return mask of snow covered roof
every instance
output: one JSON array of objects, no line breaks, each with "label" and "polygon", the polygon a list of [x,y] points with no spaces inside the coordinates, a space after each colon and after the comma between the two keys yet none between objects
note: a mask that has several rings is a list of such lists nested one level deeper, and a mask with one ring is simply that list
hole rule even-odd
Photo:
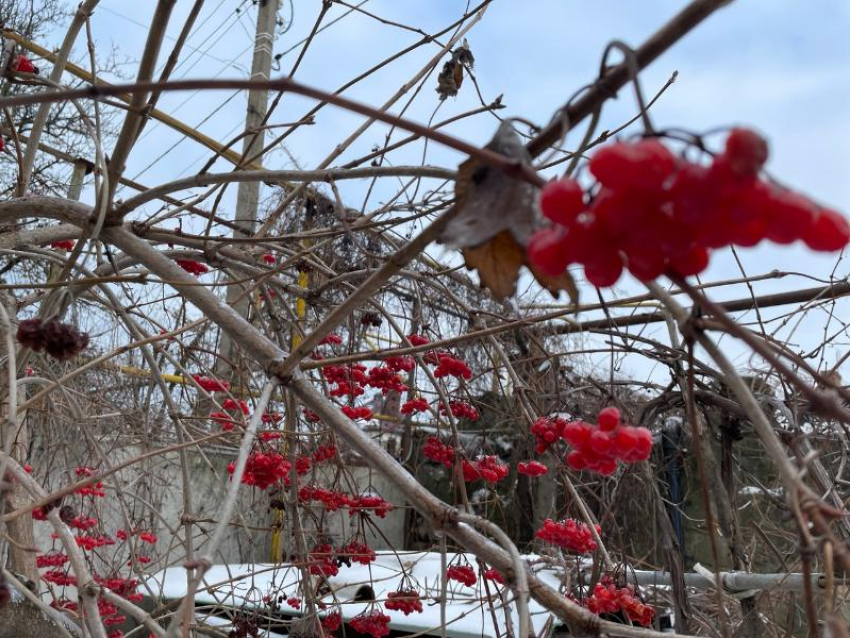
[{"label": "snow covered roof", "polygon": [[[378,552],[375,561],[369,565],[341,566],[338,575],[327,578],[332,591],[320,599],[328,606],[326,612],[339,611],[344,621],[348,621],[369,608],[373,591],[375,600],[385,600],[390,593],[404,587],[404,577],[420,592],[424,611],[406,616],[401,611],[383,610],[391,617],[390,628],[411,633],[438,634],[441,623],[441,606],[439,602],[442,569],[441,556],[438,552],[388,552]],[[298,590],[299,572],[290,564],[235,564],[214,566],[206,573],[203,590],[196,595],[196,604],[262,610],[268,609],[263,597],[304,597]],[[506,625],[509,618],[515,631],[519,621],[511,593],[501,599],[500,593],[504,588],[491,580],[485,581],[472,555],[461,555],[461,563],[466,558],[479,577],[475,586],[467,587],[455,581],[449,581],[446,609],[447,635],[458,638],[488,637],[506,634]],[[183,598],[186,590],[186,570],[181,567],[170,567],[149,578],[148,586],[164,600]],[[539,633],[552,615],[532,599],[528,606],[535,633]],[[555,571],[543,569],[537,573],[543,581],[555,588],[560,587],[561,579]],[[297,616],[300,612],[287,606],[284,601],[277,612]],[[458,558],[458,554],[448,553],[448,564]],[[364,587],[370,587],[372,591],[363,597]]]}]

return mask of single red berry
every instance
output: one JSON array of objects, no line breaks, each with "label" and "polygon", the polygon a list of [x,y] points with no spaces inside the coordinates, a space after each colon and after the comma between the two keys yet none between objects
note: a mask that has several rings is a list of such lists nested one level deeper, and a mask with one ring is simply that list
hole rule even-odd
[{"label": "single red berry", "polygon": [[616,407],[610,406],[601,410],[598,415],[597,420],[599,426],[601,430],[610,432],[615,429],[620,424],[621,418],[620,412]]},{"label": "single red berry", "polygon": [[604,457],[609,454],[613,443],[613,438],[609,433],[599,429],[594,429],[591,433],[588,442],[589,448],[599,455]]},{"label": "single red berry", "polygon": [[850,226],[847,221],[839,212],[828,209],[820,209],[814,221],[803,235],[803,240],[809,248],[819,251],[837,251],[843,249],[850,241]]},{"label": "single red berry", "polygon": [[751,129],[735,128],[730,132],[725,145],[725,154],[728,159],[730,170],[739,177],[755,177],[767,161],[769,153],[767,140]]},{"label": "single red berry", "polygon": [[707,249],[701,246],[695,246],[686,253],[675,256],[670,259],[670,266],[671,270],[682,276],[690,276],[698,274],[704,271],[707,267],[709,263],[709,254]]},{"label": "single red berry", "polygon": [[577,450],[571,450],[566,456],[565,461],[568,466],[575,471],[581,471],[587,467],[587,462],[585,457],[581,451]]},{"label": "single red berry", "polygon": [[562,431],[561,435],[569,444],[578,449],[582,449],[586,446],[592,431],[592,425],[583,421],[573,421],[565,424]]},{"label": "single red berry", "polygon": [[532,235],[527,244],[526,253],[531,264],[546,275],[557,276],[564,272],[569,263],[569,256],[563,245],[566,233],[561,227],[547,227],[539,230]]},{"label": "single red berry", "polygon": [[802,237],[813,223],[818,213],[816,206],[809,200],[800,194],[789,191],[782,191],[774,189],[772,193],[772,200],[768,214],[766,233],[766,238],[780,244],[788,244]]},{"label": "single red berry", "polygon": [[565,226],[570,226],[584,209],[584,193],[578,182],[572,179],[561,179],[550,182],[543,187],[540,196],[540,207],[544,216],[553,222]]},{"label": "single red berry", "polygon": [[606,251],[584,265],[585,276],[590,283],[599,288],[613,286],[619,279],[622,273],[623,267],[622,262],[618,254]]}]

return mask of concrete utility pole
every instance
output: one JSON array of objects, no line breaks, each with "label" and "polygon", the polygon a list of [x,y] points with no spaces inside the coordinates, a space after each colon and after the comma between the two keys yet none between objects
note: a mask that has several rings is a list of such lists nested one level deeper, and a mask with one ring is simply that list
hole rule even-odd
[{"label": "concrete utility pole", "polygon": [[[279,0],[259,0],[256,33],[251,75],[251,80],[269,80],[273,53],[273,42],[279,4]],[[257,89],[249,92],[242,156],[244,160],[259,152],[264,146],[265,136],[264,131],[259,129],[267,113],[268,93],[267,89]],[[256,229],[258,207],[261,183],[245,181],[238,184],[235,221],[240,229],[233,234],[241,237],[253,235]],[[244,294],[244,285],[232,285],[227,288],[226,300],[241,316],[247,316],[250,302],[249,296]],[[234,344],[228,335],[222,331],[220,352],[224,361],[233,360]],[[255,162],[262,165],[262,157],[258,157]],[[223,364],[218,370],[225,372]]]}]

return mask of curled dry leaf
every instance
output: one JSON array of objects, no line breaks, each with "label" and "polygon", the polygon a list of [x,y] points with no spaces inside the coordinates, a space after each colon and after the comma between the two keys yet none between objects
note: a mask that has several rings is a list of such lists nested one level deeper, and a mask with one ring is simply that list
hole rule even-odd
[{"label": "curled dry leaf", "polygon": [[[536,205],[537,189],[526,181],[514,178],[491,166],[469,159],[459,166],[455,188],[456,204],[461,210],[440,235],[439,242],[462,251],[467,269],[477,270],[482,286],[488,288],[498,300],[515,294],[521,266],[528,265],[525,248],[539,221]],[[531,158],[510,121],[505,120],[485,148],[529,164]],[[528,266],[536,280],[557,298],[560,291],[566,291],[572,300],[577,304],[578,292],[575,283],[568,272],[556,277],[548,277]]]}]

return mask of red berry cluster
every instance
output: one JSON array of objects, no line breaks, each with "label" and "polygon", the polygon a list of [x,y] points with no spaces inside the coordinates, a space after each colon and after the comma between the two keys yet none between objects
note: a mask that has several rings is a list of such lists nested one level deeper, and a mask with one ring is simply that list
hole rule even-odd
[{"label": "red berry cluster", "polygon": [[563,428],[562,436],[574,448],[566,457],[566,463],[574,470],[588,469],[605,476],[613,474],[617,468],[618,461],[633,463],[645,460],[649,457],[652,446],[652,434],[647,428],[622,425],[619,410],[611,406],[602,410],[597,417],[598,422],[597,426],[581,421],[568,422]]},{"label": "red berry cluster", "polygon": [[389,624],[391,617],[376,609],[362,613],[352,619],[349,623],[352,629],[356,632],[373,636],[375,638],[381,638],[390,634]]},{"label": "red berry cluster", "polygon": [[[597,544],[588,525],[573,519],[567,519],[557,522],[551,519],[546,519],[542,527],[535,533],[536,537],[546,542],[560,547],[566,550],[580,554],[588,553],[597,549]],[[597,534],[601,533],[601,526],[595,525]]]},{"label": "red berry cluster", "polygon": [[66,251],[70,251],[74,249],[75,245],[75,240],[59,240],[51,242],[50,247],[59,250]]},{"label": "red berry cluster", "polygon": [[38,70],[30,60],[24,55],[17,55],[12,62],[11,69],[16,72],[25,73],[38,74]]},{"label": "red berry cluster", "polygon": [[333,632],[340,628],[342,621],[340,612],[335,611],[322,618],[321,623],[323,629],[328,632]]},{"label": "red berry cluster", "polygon": [[411,372],[416,366],[416,361],[414,357],[410,356],[392,356],[386,358],[384,361],[387,366],[397,372]]},{"label": "red berry cluster", "polygon": [[78,515],[73,518],[67,523],[69,527],[83,531],[97,526],[98,522],[97,518]]},{"label": "red berry cluster", "polygon": [[613,614],[621,611],[632,621],[644,626],[651,626],[655,613],[654,608],[641,602],[635,595],[635,589],[631,586],[617,587],[611,578],[606,575],[595,586],[592,594],[578,602],[597,615],[606,614]]},{"label": "red berry cluster", "polygon": [[502,464],[496,456],[490,455],[486,455],[472,461],[466,460],[462,462],[463,479],[467,482],[470,482],[482,479],[490,483],[495,483],[507,477],[509,473],[509,469],[507,465]]},{"label": "red berry cluster", "polygon": [[407,338],[413,347],[425,345],[430,343],[430,339],[426,336],[419,334],[410,334]]},{"label": "red berry cluster", "polygon": [[549,447],[560,439],[563,429],[567,421],[559,417],[546,417],[544,416],[537,419],[532,425],[530,430],[535,439],[535,452],[542,455]]},{"label": "red berry cluster", "polygon": [[[264,490],[276,485],[283,481],[284,485],[289,485],[289,472],[291,465],[282,455],[274,451],[265,452],[253,451],[248,457],[241,483]],[[235,471],[235,463],[231,462],[228,466],[228,473],[232,476]]]},{"label": "red berry cluster", "polygon": [[416,413],[429,411],[429,402],[425,398],[418,397],[418,398],[409,400],[403,403],[401,407],[401,414],[410,415]]},{"label": "red berry cluster", "polygon": [[247,416],[250,412],[250,409],[246,401],[242,400],[238,401],[232,398],[227,398],[222,405],[223,409],[235,411],[236,410],[241,411],[243,415]]},{"label": "red berry cluster", "polygon": [[288,605],[294,609],[300,609],[302,603],[301,598],[293,596],[286,599],[287,606]]},{"label": "red berry cluster", "polygon": [[402,611],[406,616],[412,613],[423,613],[423,606],[418,591],[411,588],[400,589],[400,590],[388,593],[387,597],[388,599],[384,605],[387,610]]},{"label": "red berry cluster", "polygon": [[373,495],[365,494],[351,498],[347,506],[349,509],[349,516],[359,513],[366,515],[370,510],[379,518],[385,518],[386,514],[394,508],[394,506],[379,496]]},{"label": "red berry cluster", "polygon": [[528,259],[543,272],[557,276],[573,263],[583,264],[587,281],[601,288],[617,282],[625,265],[636,278],[647,282],[668,271],[683,276],[698,274],[709,265],[709,250],[734,245],[751,247],[766,239],[784,245],[800,239],[816,251],[837,251],[850,243],[850,226],[840,213],[820,207],[801,195],[767,183],[757,176],[769,156],[766,141],[749,129],[733,129],[727,139],[724,152],[716,156],[709,167],[680,160],[658,139],[644,139],[631,143],[615,143],[599,149],[588,165],[601,187],[590,203],[575,180],[561,180],[549,183],[541,193],[540,204],[543,214],[557,225],[537,231],[528,244]]},{"label": "red berry cluster", "polygon": [[363,419],[366,420],[372,419],[374,415],[372,410],[368,407],[364,406],[359,407],[347,406],[343,406],[341,409],[344,414],[353,420]]},{"label": "red berry cluster", "polygon": [[192,375],[192,379],[204,390],[208,392],[222,392],[230,390],[230,383],[210,377],[199,375]]},{"label": "red berry cluster", "polygon": [[[449,401],[449,410],[454,417],[460,419],[466,419],[472,421],[476,421],[480,418],[480,414],[476,408],[467,402],[461,401]],[[441,403],[439,412],[442,414],[446,414],[447,410],[445,405]]]},{"label": "red berry cluster", "polygon": [[262,423],[269,424],[274,424],[278,423],[283,420],[284,416],[282,413],[274,412],[270,413],[262,413],[261,418]]},{"label": "red berry cluster", "polygon": [[448,354],[439,354],[437,357],[437,365],[434,371],[435,378],[442,378],[448,376],[468,380],[472,378],[472,372],[468,365],[463,361]]},{"label": "red berry cluster", "polygon": [[181,259],[176,259],[175,262],[185,271],[197,277],[206,273],[209,271],[209,266],[195,260]]},{"label": "red berry cluster", "polygon": [[38,568],[51,567],[60,567],[69,561],[69,557],[65,554],[60,552],[53,552],[46,554],[36,556],[36,565]]},{"label": "red berry cluster", "polygon": [[494,568],[490,568],[485,571],[483,575],[486,580],[492,581],[500,585],[504,585],[506,581],[504,577],[500,571]]},{"label": "red berry cluster", "polygon": [[337,385],[329,391],[330,396],[335,397],[350,396],[355,397],[360,396],[365,393],[363,386],[367,383],[368,377],[366,373],[367,367],[361,364],[355,364],[350,366],[334,365],[328,365],[321,368],[322,373],[329,383]]},{"label": "red berry cluster", "polygon": [[335,554],[331,545],[327,543],[322,543],[316,545],[309,553],[308,560],[310,564],[309,569],[310,573],[314,575],[327,577],[337,575],[340,570],[335,560]]},{"label": "red berry cluster", "polygon": [[68,360],[83,351],[89,343],[89,336],[85,333],[81,333],[74,327],[54,319],[46,321],[37,318],[20,321],[16,335],[18,342],[36,352],[44,351],[50,356],[61,361]]},{"label": "red berry cluster", "polygon": [[545,465],[536,461],[530,461],[528,462],[518,462],[517,469],[518,473],[521,474],[532,477],[536,477],[547,474],[549,470]]},{"label": "red berry cluster", "polygon": [[270,253],[269,253],[262,255],[262,259],[266,264],[270,265],[274,265],[276,263],[276,259],[274,255]]},{"label": "red berry cluster", "polygon": [[227,431],[232,431],[237,423],[230,415],[224,412],[213,412],[208,415],[210,419],[221,426],[222,430]]},{"label": "red berry cluster", "polygon": [[376,558],[376,552],[363,542],[353,541],[340,548],[338,554],[345,557],[349,560],[364,565],[370,565]]},{"label": "red berry cluster", "polygon": [[337,450],[336,446],[332,444],[326,445],[319,445],[313,453],[313,461],[317,464],[319,464],[332,459],[337,455]]},{"label": "red berry cluster", "polygon": [[409,388],[403,382],[397,371],[388,365],[386,366],[376,366],[370,370],[366,384],[371,387],[381,389],[383,394],[386,394],[392,390],[399,392],[406,392]]},{"label": "red berry cluster", "polygon": [[343,343],[343,339],[339,336],[335,334],[328,334],[319,341],[319,345],[340,345]]},{"label": "red berry cluster", "polygon": [[313,502],[321,502],[327,511],[332,512],[348,505],[351,500],[350,496],[341,492],[337,492],[323,488],[308,485],[303,487],[299,490],[299,500],[304,503]]},{"label": "red berry cluster", "polygon": [[422,451],[423,455],[428,459],[434,462],[442,464],[446,467],[451,467],[455,457],[455,452],[453,447],[445,443],[438,438],[432,436],[427,439]]},{"label": "red berry cluster", "polygon": [[306,421],[313,423],[321,422],[321,417],[313,411],[303,407],[302,412]]},{"label": "red berry cluster", "polygon": [[299,500],[303,502],[320,501],[329,512],[345,507],[349,509],[349,515],[352,516],[357,513],[368,514],[368,509],[380,518],[384,518],[388,512],[393,509],[393,505],[378,496],[366,494],[357,496],[352,496],[341,492],[337,492],[314,486],[304,486],[299,491]]},{"label": "red berry cluster", "polygon": [[446,571],[446,576],[447,580],[455,580],[469,587],[474,586],[477,581],[477,576],[474,569],[468,565],[450,565]]}]

